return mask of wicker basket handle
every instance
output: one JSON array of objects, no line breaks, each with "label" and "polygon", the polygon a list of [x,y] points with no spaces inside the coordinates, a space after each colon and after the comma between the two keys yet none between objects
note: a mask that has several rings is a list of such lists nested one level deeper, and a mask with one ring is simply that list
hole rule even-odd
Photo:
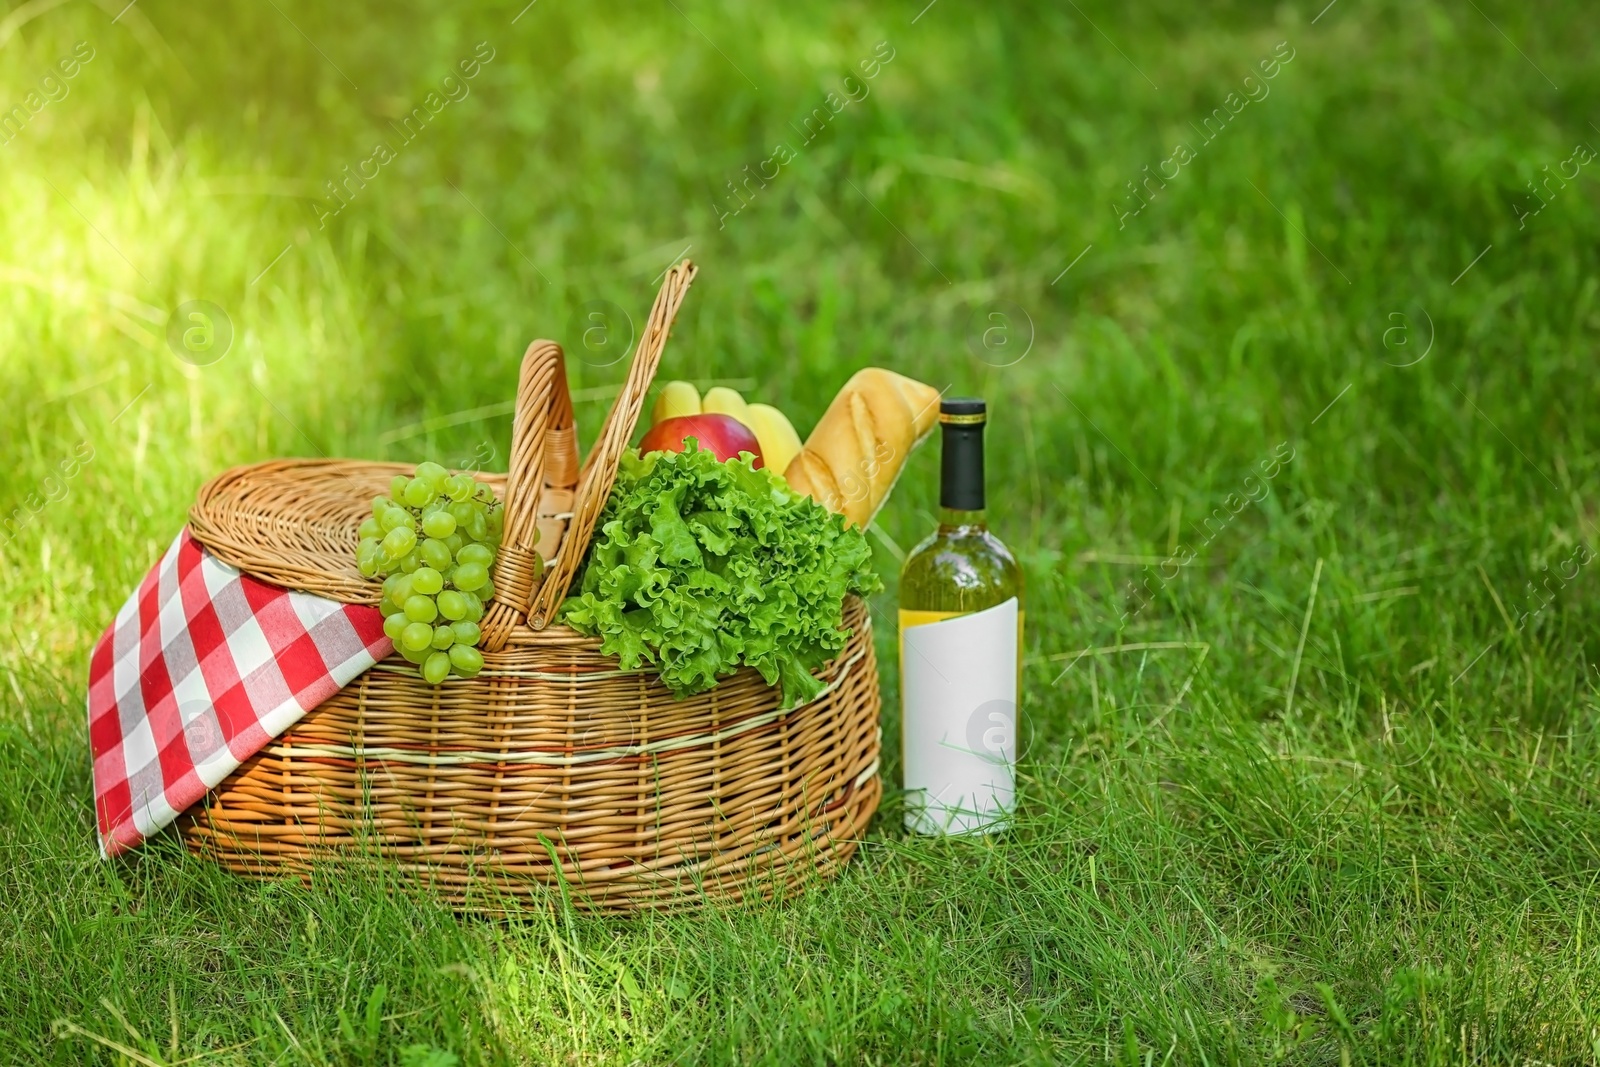
[{"label": "wicker basket handle", "polygon": [[494,652],[503,647],[512,629],[523,620],[525,609],[538,585],[544,564],[537,551],[540,496],[547,485],[570,489],[577,480],[577,453],[574,414],[566,379],[562,349],[550,340],[533,341],[523,357],[513,418],[512,448],[504,500],[506,510],[505,525],[494,573],[497,589],[483,620],[484,646]]},{"label": "wicker basket handle", "polygon": [[622,452],[628,447],[646,396],[657,370],[673,323],[697,268],[686,258],[668,270],[637,346],[627,379],[611,408],[598,439],[582,466],[571,520],[558,551],[527,608],[527,622],[535,630],[544,628],[563,598],[586,551],[596,523],[610,493]]}]

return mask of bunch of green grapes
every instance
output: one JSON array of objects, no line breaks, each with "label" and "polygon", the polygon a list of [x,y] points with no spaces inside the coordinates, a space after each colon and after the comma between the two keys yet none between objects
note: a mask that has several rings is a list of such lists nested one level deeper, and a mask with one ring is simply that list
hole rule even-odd
[{"label": "bunch of green grapes", "polygon": [[504,511],[490,489],[467,474],[451,474],[437,463],[425,462],[417,466],[414,478],[396,474],[388,495],[374,498],[372,515],[361,523],[357,561],[360,572],[370,578],[383,577],[383,629],[406,660],[419,666],[421,675],[429,684],[441,684],[450,673],[471,678],[483,668],[483,657],[477,648],[481,635],[479,623],[495,590],[489,574],[503,533]]}]

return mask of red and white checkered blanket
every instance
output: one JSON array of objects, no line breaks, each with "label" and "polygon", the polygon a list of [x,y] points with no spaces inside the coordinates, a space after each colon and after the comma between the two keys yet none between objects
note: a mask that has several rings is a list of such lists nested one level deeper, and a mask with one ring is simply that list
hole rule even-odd
[{"label": "red and white checkered blanket", "polygon": [[185,528],[125,604],[92,653],[87,700],[97,822],[102,854],[109,857],[135,846],[171,822],[245,760],[392,650],[377,609],[286,590],[251,577],[209,555]]}]

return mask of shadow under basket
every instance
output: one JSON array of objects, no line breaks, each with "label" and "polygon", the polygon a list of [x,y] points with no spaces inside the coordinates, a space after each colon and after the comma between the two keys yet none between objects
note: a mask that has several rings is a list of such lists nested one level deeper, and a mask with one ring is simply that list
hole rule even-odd
[{"label": "shadow under basket", "polygon": [[[747,668],[703,693],[678,701],[649,670],[625,671],[591,639],[552,621],[588,546],[695,267],[685,261],[667,273],[628,375],[594,448],[580,468],[561,349],[549,341],[529,346],[519,380],[509,475],[478,475],[506,504],[505,534],[494,576],[496,592],[483,621],[484,671],[430,687],[398,653],[375,665],[235,770],[178,822],[187,846],[245,875],[307,877],[314,868],[379,864],[409,888],[436,893],[463,910],[499,913],[560,894],[586,910],[622,911],[783,896],[836,870],[851,854],[879,802],[880,696],[868,609],[857,597],[845,602],[846,646],[819,674],[827,690],[812,703],[782,711],[779,692]],[[354,570],[357,526],[403,464],[320,460],[274,462],[228,471],[202,488],[191,514],[192,533],[217,557],[267,581],[353,603],[377,603],[378,586]]]}]

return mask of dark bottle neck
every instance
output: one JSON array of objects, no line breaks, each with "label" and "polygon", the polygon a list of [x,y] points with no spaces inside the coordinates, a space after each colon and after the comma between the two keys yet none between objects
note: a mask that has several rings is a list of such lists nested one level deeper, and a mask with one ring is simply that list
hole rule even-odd
[{"label": "dark bottle neck", "polygon": [[968,525],[982,522],[986,505],[984,475],[983,424],[969,425],[946,423],[942,425],[941,478],[941,510],[958,516],[975,513],[974,519],[959,524]]}]

